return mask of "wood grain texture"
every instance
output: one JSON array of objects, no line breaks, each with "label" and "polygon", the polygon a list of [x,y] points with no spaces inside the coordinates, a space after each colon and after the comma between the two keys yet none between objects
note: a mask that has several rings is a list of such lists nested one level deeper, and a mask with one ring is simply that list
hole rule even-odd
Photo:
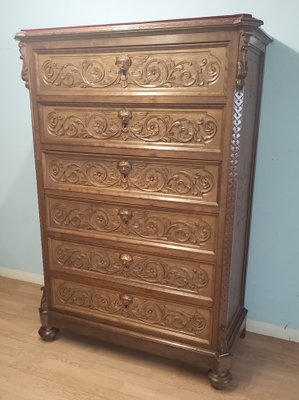
[{"label": "wood grain texture", "polygon": [[[171,357],[206,364],[212,385],[218,389],[227,386],[231,378],[231,348],[245,324],[244,292],[250,209],[264,52],[269,39],[258,27],[263,23],[247,14],[233,16],[92,27],[23,31],[17,35],[23,66],[21,76],[30,91],[42,236],[45,282],[40,310],[42,327],[39,332],[43,340],[54,339],[59,329],[70,328],[74,331]],[[61,244],[53,253],[53,239]]]},{"label": "wood grain texture", "polygon": [[191,248],[195,251],[205,251],[213,254],[215,249],[217,219],[215,216],[193,215],[161,211],[155,209],[137,208],[129,205],[111,204],[92,202],[73,201],[57,198],[49,198],[48,207],[49,229],[58,230],[65,232],[87,233],[91,236],[97,235],[98,237],[109,236],[123,240],[131,241],[138,243],[136,240],[157,243],[175,244],[182,247]]},{"label": "wood grain texture", "polygon": [[125,284],[129,283],[141,287],[154,289],[158,292],[173,292],[186,297],[187,292],[196,301],[199,297],[208,302],[212,301],[214,293],[213,283],[214,279],[214,266],[209,264],[186,261],[181,261],[174,258],[164,257],[158,257],[153,255],[143,254],[130,249],[122,252],[118,249],[100,246],[93,246],[82,243],[50,239],[49,245],[51,262],[51,270],[70,274],[89,277],[93,279],[97,279],[118,282]]},{"label": "wood grain texture", "polygon": [[106,146],[111,145],[122,147],[126,144],[140,145],[146,149],[150,145],[159,145],[163,148],[175,146],[195,148],[200,151],[213,150],[220,151],[222,130],[222,110],[210,107],[206,109],[200,108],[185,110],[172,107],[167,109],[148,107],[150,108],[124,107],[117,104],[113,107],[78,107],[48,106],[44,105],[40,107],[40,119],[43,129],[42,136],[44,141],[50,143],[59,143],[78,144],[84,146],[97,145]]},{"label": "wood grain texture", "polygon": [[217,205],[217,200],[219,167],[215,165],[190,162],[179,163],[161,160],[157,161],[145,158],[120,157],[116,158],[98,155],[93,157],[82,155],[73,155],[66,153],[45,153],[44,162],[45,185],[49,188],[103,194],[108,193],[120,196],[134,196],[147,199],[151,194],[154,199],[157,195],[166,200],[170,198],[176,198],[184,200],[192,200],[196,202],[204,202],[211,205]]},{"label": "wood grain texture", "polygon": [[94,287],[91,285],[82,285],[69,280],[53,279],[52,285],[53,291],[51,309],[65,312],[69,311],[75,315],[82,316],[87,319],[91,319],[101,321],[107,324],[117,324],[117,326],[126,327],[137,332],[141,331],[158,336],[164,336],[168,332],[169,337],[195,342],[199,341],[208,344],[211,336],[211,326],[212,314],[210,309],[175,303],[152,297],[148,298],[136,295],[131,288],[122,287],[122,289],[117,291],[101,287]]},{"label": "wood grain texture", "polygon": [[38,339],[36,327],[40,321],[36,309],[40,296],[39,285],[4,278],[0,278],[0,369],[0,400],[97,400],[101,399],[126,400],[180,400],[184,398],[191,400],[198,400],[199,396],[207,400],[255,400],[262,396],[263,400],[274,400],[278,399],[297,400],[299,388],[298,378],[299,360],[299,345],[294,343],[254,334],[247,333],[246,338],[238,343],[234,357],[234,379],[227,391],[220,394],[206,384],[206,380],[201,371],[178,362],[171,361],[86,338],[79,337],[67,332],[56,342],[46,343]]},{"label": "wood grain texture", "polygon": [[216,95],[224,95],[226,91],[226,81],[227,67],[226,48],[221,46],[213,48],[202,46],[202,49],[186,51],[179,50],[171,51],[159,50],[143,52],[129,53],[124,52],[113,54],[86,53],[81,55],[73,54],[69,51],[67,55],[53,54],[36,54],[38,93],[48,93],[62,91],[80,94],[90,90],[99,92],[109,88],[110,93],[133,89],[170,91],[173,88],[179,88],[182,95],[184,91],[190,92],[194,91]]},{"label": "wood grain texture", "polygon": [[[15,35],[16,40],[31,41],[43,39],[54,40],[63,38],[65,39],[70,38],[75,39],[92,36],[94,37],[107,35],[107,31],[111,35],[123,35],[132,32],[131,34],[138,33],[143,31],[158,34],[166,31],[172,33],[178,29],[183,32],[196,32],[207,29],[207,27],[221,30],[227,27],[236,26],[237,28],[246,26],[247,27],[257,28],[263,25],[263,21],[259,20],[248,13],[239,14],[196,18],[180,19],[164,20],[140,22],[110,24],[66,27],[34,29],[23,29]],[[264,33],[264,39],[266,43],[270,41]]]}]

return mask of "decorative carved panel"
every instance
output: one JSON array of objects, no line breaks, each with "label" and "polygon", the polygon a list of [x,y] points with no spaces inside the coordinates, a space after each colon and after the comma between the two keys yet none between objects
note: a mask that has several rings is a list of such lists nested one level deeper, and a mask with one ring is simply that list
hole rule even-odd
[{"label": "decorative carved panel", "polygon": [[127,143],[153,144],[157,143],[162,144],[191,145],[209,149],[220,149],[221,124],[222,110],[212,109],[207,111],[203,110],[141,109],[123,109],[119,106],[115,108],[74,108],[43,106],[43,135],[45,141],[66,141],[70,143],[78,141],[87,145],[115,142],[120,144]]},{"label": "decorative carved panel", "polygon": [[222,46],[208,49],[180,51],[158,51],[142,53],[138,52],[118,53],[70,54],[66,55],[54,54],[37,54],[39,84],[39,88],[45,91],[61,90],[82,90],[107,89],[114,91],[122,91],[128,89],[166,89],[177,88],[187,90],[224,94],[224,85],[226,74],[226,67],[223,63],[226,58],[226,49]]},{"label": "decorative carved panel", "polygon": [[202,216],[198,214],[193,215],[153,210],[147,210],[134,207],[125,207],[100,203],[84,202],[54,199],[49,198],[49,215],[50,227],[58,229],[77,232],[82,231],[101,235],[105,238],[111,234],[126,238],[141,238],[148,241],[157,242],[175,243],[183,246],[192,247],[203,250],[214,251],[215,243],[215,235],[216,217],[212,216]]},{"label": "decorative carved panel", "polygon": [[209,310],[191,306],[184,306],[154,299],[154,298],[149,299],[108,289],[96,288],[75,283],[58,280],[54,280],[54,307],[66,308],[96,315],[116,317],[126,320],[137,321],[142,324],[182,333],[194,337],[207,339],[209,334],[210,314]]},{"label": "decorative carved panel", "polygon": [[45,180],[49,187],[65,189],[70,187],[77,188],[81,191],[87,189],[103,193],[107,190],[112,189],[114,193],[120,195],[125,192],[164,194],[166,199],[168,195],[189,198],[203,199],[206,201],[217,202],[217,194],[218,167],[214,165],[198,165],[198,162],[179,164],[161,161],[158,163],[147,159],[115,158],[109,158],[100,156],[92,157],[85,157],[61,155],[57,153],[56,155],[49,154],[45,154]]},{"label": "decorative carved panel", "polygon": [[150,255],[141,255],[130,250],[124,251],[68,242],[64,242],[51,240],[50,244],[51,248],[51,262],[52,268],[67,271],[76,271],[85,272],[93,275],[119,277],[125,280],[149,283],[154,285],[168,287],[197,294],[208,297],[212,297],[213,287],[213,267],[204,263],[195,262],[189,262],[162,257],[158,257]]}]

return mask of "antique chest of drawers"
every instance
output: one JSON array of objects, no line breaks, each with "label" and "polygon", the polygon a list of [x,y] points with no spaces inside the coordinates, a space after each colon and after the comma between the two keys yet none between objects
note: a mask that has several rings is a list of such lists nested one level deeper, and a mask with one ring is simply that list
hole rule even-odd
[{"label": "antique chest of drawers", "polygon": [[17,34],[23,64],[22,77],[30,91],[39,199],[45,282],[40,309],[41,322],[40,335],[45,340],[55,339],[59,329],[66,329],[169,357],[207,366],[211,383],[217,388],[224,388],[231,379],[231,348],[236,339],[245,329],[244,290],[254,164],[264,57],[265,49],[270,40],[258,27],[263,23],[247,14],[230,16],[88,27],[24,30]]}]

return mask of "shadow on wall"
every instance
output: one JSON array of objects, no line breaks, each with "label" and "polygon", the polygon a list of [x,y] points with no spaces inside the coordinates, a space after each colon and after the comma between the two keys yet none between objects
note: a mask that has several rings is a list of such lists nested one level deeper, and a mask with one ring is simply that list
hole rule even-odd
[{"label": "shadow on wall", "polygon": [[274,41],[267,49],[260,129],[259,136],[256,171],[248,271],[246,303],[249,310],[249,319],[280,325],[287,325],[291,328],[299,329],[299,270],[298,266],[299,252],[299,187],[298,183],[299,173],[298,153],[299,145],[299,81],[298,77],[299,65],[299,54],[279,41]]},{"label": "shadow on wall", "polygon": [[[10,190],[2,195],[0,212],[1,218],[0,243],[1,243],[1,262],[0,267],[17,269],[29,272],[42,273],[42,264],[41,251],[37,196],[36,186],[34,177],[35,173],[34,166],[34,153],[29,151],[23,159],[24,163],[19,165],[18,174],[13,182],[10,182]],[[18,162],[14,158],[12,153],[11,158],[11,162]]]}]

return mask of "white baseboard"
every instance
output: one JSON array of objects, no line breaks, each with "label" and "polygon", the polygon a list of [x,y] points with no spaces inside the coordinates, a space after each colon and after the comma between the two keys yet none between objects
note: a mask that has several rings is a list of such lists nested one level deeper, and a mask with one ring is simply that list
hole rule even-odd
[{"label": "white baseboard", "polygon": [[288,326],[275,325],[263,322],[252,320],[247,320],[247,325],[246,329],[250,332],[256,333],[281,339],[295,342],[299,342],[299,330],[289,328]]},{"label": "white baseboard", "polygon": [[[260,334],[277,338],[289,341],[299,342],[299,330],[292,329],[287,327],[267,323],[253,320],[247,320],[247,331],[255,333]],[[0,268],[0,276],[25,281],[42,285],[44,284],[44,279],[43,274],[32,273],[14,269]]]},{"label": "white baseboard", "polygon": [[44,278],[43,274],[40,274],[22,271],[21,270],[4,268],[0,268],[0,276],[13,279],[25,281],[42,285],[44,284]]}]

